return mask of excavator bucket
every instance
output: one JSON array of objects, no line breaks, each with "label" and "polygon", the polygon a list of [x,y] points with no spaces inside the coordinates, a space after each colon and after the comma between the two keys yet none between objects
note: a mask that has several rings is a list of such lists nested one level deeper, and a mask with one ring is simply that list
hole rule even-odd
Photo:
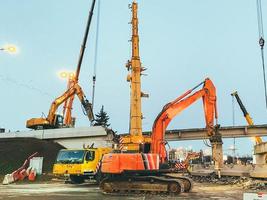
[{"label": "excavator bucket", "polygon": [[92,105],[88,100],[84,100],[86,101],[82,102],[82,104],[85,110],[86,114],[91,122],[92,121],[94,120],[94,116],[93,112]]}]

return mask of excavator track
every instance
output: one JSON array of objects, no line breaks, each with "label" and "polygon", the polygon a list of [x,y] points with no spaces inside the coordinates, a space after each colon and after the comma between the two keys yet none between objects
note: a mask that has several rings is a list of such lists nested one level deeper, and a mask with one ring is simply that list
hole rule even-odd
[{"label": "excavator track", "polygon": [[108,193],[131,193],[135,194],[144,193],[159,194],[163,194],[178,195],[183,192],[188,192],[192,189],[192,184],[191,180],[185,177],[158,176],[115,176],[111,177],[108,177],[102,180],[100,184],[100,188],[103,192]]},{"label": "excavator track", "polygon": [[184,176],[179,176],[169,175],[165,175],[166,178],[173,178],[178,179],[183,183],[184,187],[184,192],[189,192],[191,191],[193,187],[193,183],[192,179],[189,178]]}]

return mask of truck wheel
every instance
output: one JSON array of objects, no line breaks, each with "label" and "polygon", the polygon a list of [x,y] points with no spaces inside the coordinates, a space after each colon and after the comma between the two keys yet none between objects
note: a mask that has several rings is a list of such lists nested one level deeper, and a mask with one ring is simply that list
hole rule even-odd
[{"label": "truck wheel", "polygon": [[70,175],[70,179],[73,184],[79,184],[84,183],[84,177],[80,176]]}]

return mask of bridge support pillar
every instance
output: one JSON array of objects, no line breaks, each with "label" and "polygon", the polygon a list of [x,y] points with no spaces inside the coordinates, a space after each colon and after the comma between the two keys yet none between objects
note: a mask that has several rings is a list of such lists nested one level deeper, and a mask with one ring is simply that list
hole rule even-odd
[{"label": "bridge support pillar", "polygon": [[223,149],[222,144],[223,146],[222,137],[220,133],[219,134],[218,128],[215,128],[215,133],[214,135],[210,137],[210,140],[212,148],[212,158],[214,162],[214,168],[217,173],[220,179],[221,173],[221,171],[223,167]]}]

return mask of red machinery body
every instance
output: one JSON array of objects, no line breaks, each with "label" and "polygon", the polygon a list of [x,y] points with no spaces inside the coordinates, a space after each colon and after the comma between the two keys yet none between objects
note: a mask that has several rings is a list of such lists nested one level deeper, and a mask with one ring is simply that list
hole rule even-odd
[{"label": "red machinery body", "polygon": [[128,170],[159,170],[159,158],[158,154],[150,154],[133,153],[129,154],[117,153],[112,153],[110,154],[104,155],[101,168],[102,172],[107,172],[113,174],[120,174]]}]

